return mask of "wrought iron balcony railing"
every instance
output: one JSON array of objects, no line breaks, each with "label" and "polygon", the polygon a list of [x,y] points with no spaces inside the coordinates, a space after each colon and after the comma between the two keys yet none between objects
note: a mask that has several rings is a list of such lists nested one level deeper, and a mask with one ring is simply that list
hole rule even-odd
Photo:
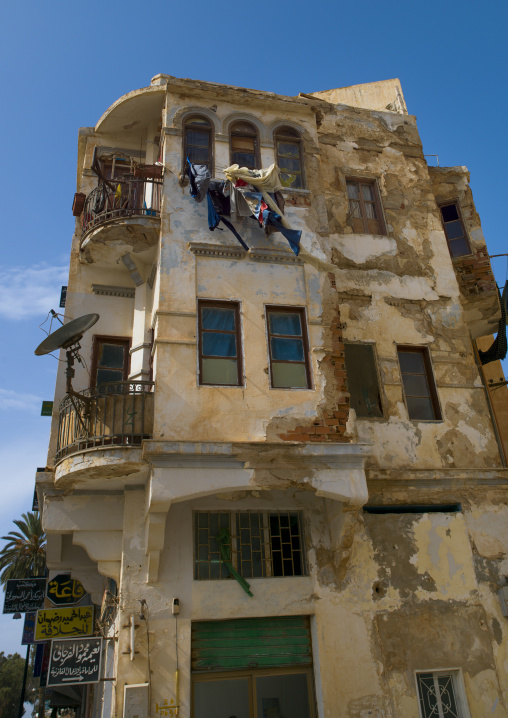
[{"label": "wrought iron balcony railing", "polygon": [[56,462],[70,454],[99,446],[139,446],[144,439],[151,438],[153,431],[153,397],[154,382],[145,381],[124,381],[105,384],[73,395],[69,394],[62,400],[59,410],[59,423]]},{"label": "wrought iron balcony railing", "polygon": [[102,223],[119,218],[130,217],[159,217],[162,192],[162,180],[134,178],[130,179],[123,178],[101,182],[86,198],[82,213],[82,225],[84,234]]}]

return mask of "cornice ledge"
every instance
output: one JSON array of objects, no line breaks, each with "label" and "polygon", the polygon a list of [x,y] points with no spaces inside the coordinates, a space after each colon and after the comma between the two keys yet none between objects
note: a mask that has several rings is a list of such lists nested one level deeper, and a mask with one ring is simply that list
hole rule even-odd
[{"label": "cornice ledge", "polygon": [[304,261],[290,251],[274,249],[251,248],[249,252],[249,258],[255,261],[271,263],[285,263],[302,265]]},{"label": "cornice ledge", "polygon": [[97,295],[130,298],[135,298],[135,287],[129,287],[110,285],[92,284],[92,289],[93,293]]},{"label": "cornice ledge", "polygon": [[246,255],[246,251],[239,246],[231,245],[225,245],[208,243],[196,242],[191,241],[188,246],[191,252],[198,256],[232,257],[242,258]]},{"label": "cornice ledge", "polygon": [[333,443],[322,444],[279,442],[176,442],[147,440],[143,446],[143,458],[156,467],[170,466],[203,467],[218,468],[222,465],[226,468],[269,468],[287,466],[287,459],[298,460],[310,468],[341,469],[364,469],[366,457],[371,453],[369,444]]}]

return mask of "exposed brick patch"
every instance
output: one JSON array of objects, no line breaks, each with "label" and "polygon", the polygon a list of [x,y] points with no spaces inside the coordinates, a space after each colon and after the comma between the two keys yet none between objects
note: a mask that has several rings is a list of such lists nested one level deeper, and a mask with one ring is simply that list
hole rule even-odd
[{"label": "exposed brick patch", "polygon": [[495,293],[497,296],[497,285],[492,270],[487,250],[485,249],[478,249],[475,255],[471,257],[461,258],[453,260],[453,265],[458,278],[461,289],[465,295],[487,293]]},{"label": "exposed brick patch", "polygon": [[[331,323],[325,346],[330,347],[320,364],[321,371],[333,382],[333,388],[328,395],[332,397],[318,411],[318,416],[307,424],[299,425],[286,433],[278,434],[283,441],[319,442],[348,442],[348,438],[345,437],[346,425],[349,413],[349,397],[345,364],[345,357],[342,328],[338,303],[337,308]],[[328,277],[332,289],[336,292],[335,276],[331,272]]]},{"label": "exposed brick patch", "polygon": [[300,207],[307,208],[311,206],[311,200],[309,195],[305,195],[291,194],[289,193],[284,195],[285,206]]}]

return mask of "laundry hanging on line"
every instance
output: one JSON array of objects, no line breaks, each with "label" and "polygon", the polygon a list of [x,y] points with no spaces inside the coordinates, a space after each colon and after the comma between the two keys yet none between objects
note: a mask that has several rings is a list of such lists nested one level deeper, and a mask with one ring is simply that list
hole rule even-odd
[{"label": "laundry hanging on line", "polygon": [[289,224],[283,216],[283,212],[269,193],[278,191],[283,188],[279,174],[279,169],[276,164],[272,164],[269,168],[260,170],[256,169],[249,169],[235,164],[225,168],[224,173],[228,180],[241,191],[241,183],[244,182],[253,185],[257,191],[262,192],[264,200],[270,209],[281,216],[281,222],[284,227],[290,228]]},{"label": "laundry hanging on line", "polygon": [[254,185],[258,190],[262,191],[273,192],[282,189],[283,186],[280,180],[279,169],[276,164],[272,164],[269,168],[260,170],[256,169],[241,168],[238,164],[234,164],[224,169],[224,173],[227,179],[234,185],[239,180],[243,180],[245,183]]},{"label": "laundry hanging on line", "polygon": [[282,233],[288,242],[295,255],[298,256],[300,250],[301,230],[289,229],[282,225],[281,216],[269,210],[263,210],[263,221],[265,229],[274,228],[274,230]]},{"label": "laundry hanging on line", "polygon": [[207,165],[198,165],[190,162],[189,158],[186,159],[188,164],[187,171],[190,182],[190,192],[192,197],[196,202],[200,203],[206,198],[211,178],[211,173]]},{"label": "laundry hanging on line", "polygon": [[228,214],[229,206],[229,198],[225,197],[222,192],[220,186],[225,183],[211,181],[208,191],[207,193],[208,213],[208,223],[210,231],[217,229],[222,229],[218,227],[221,222],[230,230],[245,250],[249,252],[249,248],[231,223],[223,215]]},{"label": "laundry hanging on line", "polygon": [[482,365],[498,360],[502,360],[506,358],[508,347],[506,328],[508,309],[508,280],[505,284],[502,294],[498,291],[501,308],[501,318],[499,322],[497,335],[492,345],[485,351],[478,350],[479,356]]},{"label": "laundry hanging on line", "polygon": [[269,234],[269,227],[274,231],[280,231],[288,242],[293,252],[298,255],[300,250],[301,230],[295,230],[287,227],[283,224],[281,215],[271,210],[265,200],[264,193],[251,191],[246,187],[242,186],[236,188],[238,192],[242,196],[252,215]]},{"label": "laundry hanging on line", "polygon": [[187,158],[192,197],[199,203],[207,196],[208,208],[208,221],[210,231],[214,231],[221,222],[232,232],[242,246],[248,251],[248,247],[242,239],[232,223],[225,219],[225,215],[230,215],[235,221],[237,217],[253,217],[265,231],[267,235],[275,231],[281,232],[288,242],[293,252],[298,255],[300,250],[301,230],[293,230],[283,216],[284,206],[278,167],[274,164],[265,170],[251,170],[234,165],[223,170],[229,182],[211,181],[211,174],[206,165],[195,165]]}]

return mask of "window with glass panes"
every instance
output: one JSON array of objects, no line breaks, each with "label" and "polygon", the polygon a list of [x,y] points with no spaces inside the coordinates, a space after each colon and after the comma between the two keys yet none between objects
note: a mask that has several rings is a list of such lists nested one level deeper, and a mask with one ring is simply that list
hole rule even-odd
[{"label": "window with glass panes", "polygon": [[374,348],[373,344],[363,344],[345,343],[345,361],[351,407],[355,410],[357,417],[365,418],[370,417],[383,417],[383,409]]},{"label": "window with glass panes", "polygon": [[232,578],[222,558],[218,538],[219,532],[227,530],[230,538],[228,546],[232,566],[245,578],[261,578],[305,575],[304,554],[301,515],[297,512],[195,512],[194,517],[195,545],[195,578],[199,580]]},{"label": "window with glass panes", "polygon": [[272,388],[311,388],[311,378],[307,331],[304,310],[299,308],[267,307],[267,328],[269,349],[271,384]]},{"label": "window with glass panes", "polygon": [[98,386],[105,383],[118,381],[118,382],[127,380],[129,365],[129,357],[130,339],[126,338],[108,337],[99,336],[95,335],[93,342],[92,364],[91,371],[91,386]]},{"label": "window with glass panes", "polygon": [[277,164],[280,170],[280,176],[281,182],[284,187],[298,189],[303,187],[303,179],[300,137],[296,131],[289,128],[281,128],[277,133],[275,137],[277,160]]},{"label": "window with glass panes", "polygon": [[259,151],[258,133],[255,127],[249,123],[245,122],[236,122],[230,128],[230,137],[231,163],[250,169],[259,169],[261,166]]},{"label": "window with glass panes", "polygon": [[347,179],[347,190],[349,202],[349,214],[353,227],[355,233],[378,234],[386,234],[379,197],[377,186],[375,182],[371,180]]},{"label": "window with glass panes", "polygon": [[188,157],[193,164],[199,164],[206,165],[211,169],[212,160],[211,149],[212,145],[211,138],[212,129],[210,123],[207,119],[198,116],[194,116],[186,120],[184,130],[184,146],[185,159]]},{"label": "window with glass panes", "polygon": [[242,375],[241,348],[240,316],[238,303],[224,302],[200,301],[198,305],[199,353],[199,384],[204,385],[227,385],[238,386],[243,384]]},{"label": "window with glass panes", "polygon": [[440,672],[422,672],[417,674],[417,681],[421,718],[466,718],[463,701],[457,686],[458,672]]},{"label": "window with glass panes", "polygon": [[424,347],[402,347],[398,346],[397,350],[408,414],[411,420],[441,420],[441,414],[428,349]]},{"label": "window with glass panes", "polygon": [[471,254],[471,250],[469,242],[461,216],[459,208],[457,203],[450,203],[440,207],[445,233],[450,253],[453,258]]}]

